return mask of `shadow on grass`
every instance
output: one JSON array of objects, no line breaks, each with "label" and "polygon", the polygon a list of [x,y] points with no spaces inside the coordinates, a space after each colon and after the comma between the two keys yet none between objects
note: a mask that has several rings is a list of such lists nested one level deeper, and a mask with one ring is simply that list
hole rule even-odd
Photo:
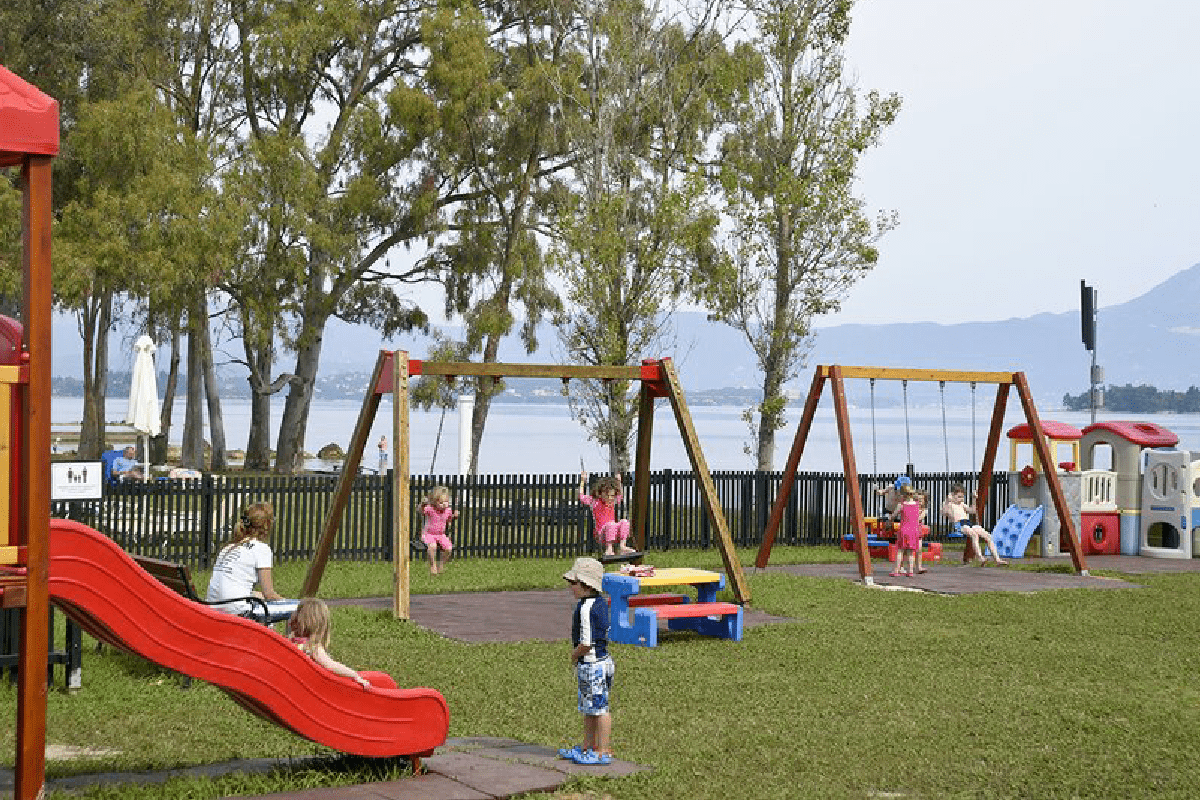
[{"label": "shadow on grass", "polygon": [[[97,798],[118,797],[125,798],[218,798],[231,796],[276,793],[328,787],[350,786],[403,779],[413,774],[412,762],[408,757],[372,758],[342,754],[282,759],[249,759],[168,770],[140,772],[78,772],[68,767],[70,773],[47,778],[48,797]],[[12,772],[0,772],[0,788],[12,788]]]}]

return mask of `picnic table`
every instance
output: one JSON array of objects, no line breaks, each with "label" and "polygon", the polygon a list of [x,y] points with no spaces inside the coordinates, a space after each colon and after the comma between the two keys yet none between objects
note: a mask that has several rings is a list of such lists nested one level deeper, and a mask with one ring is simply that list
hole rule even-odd
[{"label": "picnic table", "polygon": [[[719,572],[690,568],[661,568],[648,575],[629,575],[618,573],[606,573],[602,583],[603,589],[610,597],[611,604],[610,641],[652,647],[657,646],[658,620],[667,620],[668,630],[691,630],[705,635],[740,641],[742,634],[743,608],[738,604],[716,601],[716,593],[725,586],[725,576]],[[693,603],[689,594],[677,593],[642,594],[643,588],[676,587],[694,588],[698,596]]]}]

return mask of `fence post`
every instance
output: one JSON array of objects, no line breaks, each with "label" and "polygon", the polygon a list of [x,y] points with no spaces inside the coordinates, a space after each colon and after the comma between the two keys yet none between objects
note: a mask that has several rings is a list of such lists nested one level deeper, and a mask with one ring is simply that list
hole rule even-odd
[{"label": "fence post", "polygon": [[388,469],[383,477],[381,492],[382,513],[379,518],[383,521],[380,530],[382,545],[382,560],[386,563],[391,563],[394,557],[393,538],[390,523],[393,517],[393,508],[394,498],[392,490],[392,470]]},{"label": "fence post", "polygon": [[659,549],[666,551],[670,549],[674,533],[674,491],[673,470],[668,468],[661,472],[661,480],[663,489],[662,494],[661,513],[662,527],[657,537]]},{"label": "fence post", "polygon": [[210,473],[205,473],[201,480],[201,510],[200,514],[201,522],[201,540],[202,552],[200,556],[200,564],[205,568],[211,567],[211,557],[214,550],[214,511],[215,483],[214,476]]}]

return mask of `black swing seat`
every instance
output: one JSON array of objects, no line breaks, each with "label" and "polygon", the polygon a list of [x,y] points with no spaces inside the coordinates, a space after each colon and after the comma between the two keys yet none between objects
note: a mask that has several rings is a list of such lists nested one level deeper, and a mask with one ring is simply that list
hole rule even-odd
[{"label": "black swing seat", "polygon": [[645,556],[644,552],[640,551],[623,554],[605,555],[597,556],[598,560],[603,564],[619,563],[638,562]]}]

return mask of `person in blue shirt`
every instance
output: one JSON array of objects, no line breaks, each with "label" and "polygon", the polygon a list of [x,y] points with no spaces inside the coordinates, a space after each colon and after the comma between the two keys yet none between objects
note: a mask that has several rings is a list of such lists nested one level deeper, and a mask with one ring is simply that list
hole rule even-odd
[{"label": "person in blue shirt", "polygon": [[111,472],[114,479],[127,480],[139,479],[143,477],[141,464],[136,459],[136,449],[132,446],[127,446],[124,450],[122,455],[113,460]]},{"label": "person in blue shirt", "polygon": [[582,765],[601,765],[611,763],[611,717],[609,703],[615,664],[608,652],[608,635],[610,620],[609,604],[602,594],[603,565],[594,558],[581,557],[576,559],[571,569],[563,575],[577,601],[572,618],[571,640],[573,647],[570,658],[577,678],[578,709],[584,718],[584,742],[580,745],[559,750],[559,756]]}]

